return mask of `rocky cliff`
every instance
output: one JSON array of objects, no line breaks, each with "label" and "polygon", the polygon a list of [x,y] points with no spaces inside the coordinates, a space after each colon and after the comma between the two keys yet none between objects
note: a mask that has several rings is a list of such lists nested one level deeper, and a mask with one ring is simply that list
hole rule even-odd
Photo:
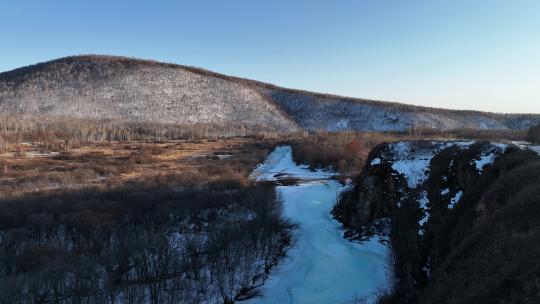
[{"label": "rocky cliff", "polygon": [[391,224],[392,245],[395,252],[397,282],[393,295],[385,298],[386,303],[540,303],[540,286],[538,282],[540,267],[537,262],[540,254],[540,156],[534,151],[525,147],[485,142],[398,142],[379,146],[373,150],[360,176],[356,179],[354,188],[341,197],[333,212],[349,230],[347,237],[361,239],[364,235],[380,231],[376,226],[384,219]]}]

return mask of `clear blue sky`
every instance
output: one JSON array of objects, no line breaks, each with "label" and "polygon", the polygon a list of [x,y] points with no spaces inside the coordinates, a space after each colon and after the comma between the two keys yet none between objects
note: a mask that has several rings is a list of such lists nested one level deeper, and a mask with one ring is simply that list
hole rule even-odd
[{"label": "clear blue sky", "polygon": [[94,53],[130,56],[201,67],[227,74],[255,79],[288,87],[360,97],[447,108],[487,110],[501,112],[540,112],[540,1],[536,0],[455,0],[451,1],[377,0],[295,0],[145,1],[88,1],[64,0],[0,1],[0,71],[69,55]]}]

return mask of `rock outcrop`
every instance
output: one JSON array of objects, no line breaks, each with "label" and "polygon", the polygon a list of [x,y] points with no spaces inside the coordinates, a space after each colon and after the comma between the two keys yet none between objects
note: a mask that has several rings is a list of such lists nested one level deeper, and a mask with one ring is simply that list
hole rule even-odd
[{"label": "rock outcrop", "polygon": [[540,156],[534,151],[525,147],[485,142],[401,142],[381,145],[373,150],[361,174],[356,180],[353,188],[342,196],[334,210],[334,214],[349,229],[347,236],[361,239],[363,235],[371,233],[373,224],[384,218],[390,218],[392,246],[395,252],[397,282],[394,295],[387,298],[389,303],[534,303],[540,302],[540,287],[537,283],[540,270],[537,261],[540,254],[540,166]]}]

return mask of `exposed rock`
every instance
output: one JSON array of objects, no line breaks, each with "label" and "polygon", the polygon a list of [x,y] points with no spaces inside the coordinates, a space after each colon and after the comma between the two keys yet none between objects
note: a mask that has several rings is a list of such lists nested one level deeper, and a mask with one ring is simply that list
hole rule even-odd
[{"label": "exposed rock", "polygon": [[[381,145],[373,150],[360,176],[356,179],[354,188],[342,196],[334,211],[337,218],[341,220],[347,228],[354,230],[347,235],[361,238],[378,219],[390,217],[392,224],[391,240],[396,254],[396,274],[398,278],[394,303],[483,303],[496,301],[502,303],[537,303],[540,299],[540,290],[534,282],[538,277],[537,255],[540,251],[540,157],[535,152],[517,147],[485,142],[474,143],[454,142],[402,142]],[[523,253],[520,248],[528,248],[529,252]]]}]

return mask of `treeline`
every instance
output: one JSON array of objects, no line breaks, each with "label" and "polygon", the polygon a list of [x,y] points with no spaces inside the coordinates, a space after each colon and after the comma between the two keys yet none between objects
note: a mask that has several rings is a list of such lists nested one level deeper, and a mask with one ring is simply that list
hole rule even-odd
[{"label": "treeline", "polygon": [[320,132],[296,140],[292,140],[291,145],[293,148],[293,158],[296,163],[308,164],[313,168],[330,168],[338,172],[342,178],[351,178],[359,174],[370,151],[374,147],[379,143],[398,140],[398,136],[387,133],[367,132],[349,132]]},{"label": "treeline", "polygon": [[234,188],[211,187],[203,189],[132,185],[106,191],[89,190],[47,195],[33,195],[0,202],[0,303],[229,303],[251,296],[253,287],[262,284],[270,268],[283,256],[291,241],[290,230],[293,226],[281,217],[281,204],[276,198],[273,186],[261,184]]},{"label": "treeline", "polygon": [[434,128],[418,127],[410,127],[403,131],[397,132],[389,132],[392,134],[403,136],[411,136],[417,139],[428,138],[443,139],[466,139],[479,140],[502,141],[508,140],[511,141],[518,141],[525,140],[527,135],[527,130],[507,129],[475,129],[467,128],[446,130],[442,130]]},{"label": "treeline", "polygon": [[15,115],[0,115],[0,151],[8,149],[9,145],[27,142],[40,143],[43,147],[53,150],[64,151],[83,143],[94,142],[116,142],[129,141],[162,142],[172,140],[188,139],[223,138],[238,136],[242,137],[249,136],[265,138],[276,138],[281,135],[276,132],[264,127],[258,128],[249,127],[241,123],[235,124],[192,124],[188,125],[142,122],[132,122],[120,120],[99,120],[72,118],[68,117]]},{"label": "treeline", "polygon": [[534,143],[540,143],[540,124],[537,125],[537,126],[530,128],[527,134],[527,140]]},{"label": "treeline", "polygon": [[402,130],[417,125],[423,126],[427,128],[452,129],[460,128],[479,129],[483,128],[492,129],[526,129],[540,120],[540,116],[536,114],[503,114],[473,111],[450,110],[433,108],[427,108],[387,102],[380,102],[336,97],[332,98],[319,95],[296,93],[279,90],[268,90],[266,93],[269,98],[297,121],[304,128],[313,131],[321,129],[328,131],[350,130],[363,131],[393,131]]},{"label": "treeline", "polygon": [[280,104],[279,96],[292,99],[299,97],[312,100],[313,104],[338,102],[376,107],[388,111],[414,113],[423,113],[427,115],[439,115],[454,119],[464,116],[474,119],[480,116],[495,120],[504,124],[517,125],[524,120],[538,120],[539,116],[535,114],[504,114],[480,111],[462,110],[453,110],[430,107],[417,106],[401,103],[357,98],[278,87],[278,86],[254,80],[220,74],[200,68],[194,67],[126,57],[95,55],[84,55],[80,56],[72,56],[61,58],[47,62],[31,65],[0,74],[0,81],[19,83],[24,82],[30,73],[36,75],[56,72],[55,77],[63,77],[70,72],[80,80],[105,81],[117,72],[134,71],[145,68],[163,68],[171,71],[180,70],[190,71],[194,74],[227,81],[251,88],[269,96],[274,103]]},{"label": "treeline", "polygon": [[260,82],[223,75],[196,68],[123,57],[101,56],[73,56],[25,67],[0,74],[0,106],[2,113],[25,113],[37,115],[48,114],[92,118],[120,118],[133,121],[147,121],[188,123],[218,123],[249,126],[243,133],[251,134],[265,128],[285,134],[305,129],[312,131],[323,129],[327,131],[351,130],[366,131],[378,131],[401,130],[415,124],[444,128],[500,128],[523,129],[540,120],[540,116],[535,114],[503,114],[473,111],[463,111],[421,107],[395,103],[344,97],[282,88]]},{"label": "treeline", "polygon": [[[330,168],[339,172],[342,177],[352,178],[359,174],[370,151],[376,146],[384,142],[390,142],[404,140],[468,140],[515,141],[521,141],[527,139],[527,131],[521,130],[489,130],[467,129],[445,130],[418,127],[398,132],[357,132],[353,131],[333,132],[318,132],[292,140],[293,152],[293,158],[298,163],[308,164],[313,168]],[[540,127],[529,130],[529,139],[532,133],[537,134],[540,142]]]}]

